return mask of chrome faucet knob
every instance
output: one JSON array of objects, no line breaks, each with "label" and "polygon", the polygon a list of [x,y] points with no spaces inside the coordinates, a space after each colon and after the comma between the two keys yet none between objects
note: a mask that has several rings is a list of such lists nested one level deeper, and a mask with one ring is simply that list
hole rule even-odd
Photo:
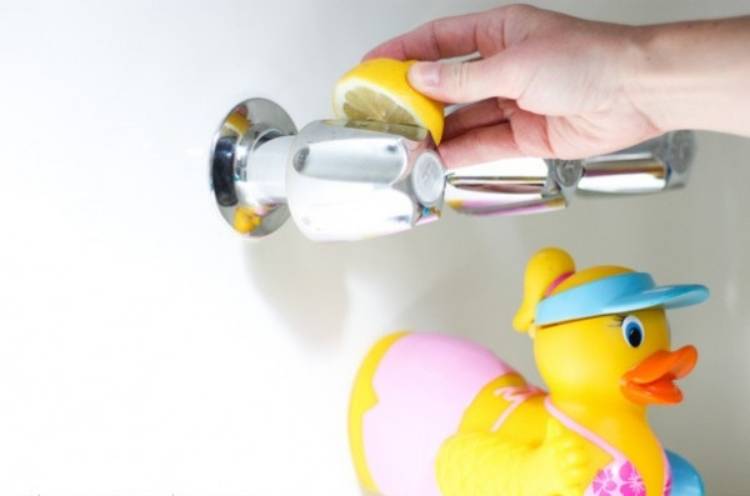
[{"label": "chrome faucet knob", "polygon": [[225,219],[239,232],[254,237],[262,237],[278,229],[290,215],[303,233],[313,240],[355,240],[399,232],[438,218],[442,209],[445,184],[445,171],[428,132],[418,127],[338,120],[313,121],[297,133],[294,124],[282,108],[269,100],[251,99],[236,106],[223,121],[213,142],[210,161],[212,185],[217,203]]},{"label": "chrome faucet knob", "polygon": [[303,128],[292,145],[286,179],[287,201],[293,217],[299,229],[312,240],[355,240],[399,232],[438,218],[442,208],[445,179],[444,169],[427,132],[420,128],[379,123],[338,120],[313,121]]}]

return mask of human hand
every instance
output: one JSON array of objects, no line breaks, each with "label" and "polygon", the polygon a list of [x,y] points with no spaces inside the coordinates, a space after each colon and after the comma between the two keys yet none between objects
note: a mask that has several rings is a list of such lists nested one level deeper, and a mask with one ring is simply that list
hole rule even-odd
[{"label": "human hand", "polygon": [[512,5],[485,12],[436,20],[374,48],[365,58],[384,57],[432,61],[479,52],[482,58],[476,61],[440,63],[426,62],[415,64],[409,73],[410,83],[421,92],[442,102],[468,104],[447,116],[444,139],[439,150],[447,166],[452,168],[516,156],[535,156],[553,158],[579,158],[608,152],[635,144],[663,133],[632,97],[631,91],[643,57],[638,40],[638,28],[583,20],[523,5]]}]

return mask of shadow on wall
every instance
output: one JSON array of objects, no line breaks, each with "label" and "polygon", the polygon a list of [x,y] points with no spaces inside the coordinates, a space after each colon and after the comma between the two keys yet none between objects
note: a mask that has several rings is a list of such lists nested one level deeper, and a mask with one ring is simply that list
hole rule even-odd
[{"label": "shadow on wall", "polygon": [[[360,311],[366,314],[374,312],[383,333],[406,327],[424,328],[434,323],[435,328],[462,328],[453,324],[460,315],[466,298],[456,298],[456,291],[471,288],[471,281],[454,281],[452,275],[458,274],[467,254],[458,251],[455,240],[445,240],[445,230],[424,228],[397,235],[349,243],[322,243],[310,241],[303,237],[291,222],[268,240],[245,244],[244,255],[247,277],[252,285],[260,289],[266,301],[285,322],[285,326],[313,346],[331,346],[340,340],[349,316],[352,294],[364,295],[374,300],[360,302]],[[413,305],[414,311],[402,319],[398,308]],[[354,291],[350,286],[356,284],[360,290]],[[368,323],[354,323],[365,328]],[[477,257],[474,248],[469,255]],[[393,312],[399,316],[391,319]]]},{"label": "shadow on wall", "polygon": [[[421,331],[437,332],[456,336],[470,340],[490,349],[535,384],[541,384],[533,359],[533,346],[527,335],[515,332],[510,324],[520,301],[519,283],[511,278],[499,277],[503,264],[498,264],[483,273],[468,269],[457,274],[447,274],[429,291],[424,293],[407,308],[393,317],[390,328],[404,327]],[[403,323],[415,323],[410,326]],[[453,287],[452,291],[444,290]]]},{"label": "shadow on wall", "polygon": [[245,270],[249,281],[260,290],[265,300],[285,322],[286,328],[294,330],[306,341],[320,345],[332,344],[340,338],[348,312],[348,297],[346,285],[347,252],[344,246],[313,243],[305,240],[290,222],[268,239],[246,243],[244,249]]},{"label": "shadow on wall", "polygon": [[[524,250],[518,250],[517,242],[494,246],[495,238],[487,239],[469,231],[488,229],[486,221],[471,227],[463,216],[448,215],[437,225],[421,227],[407,233],[351,243],[317,243],[305,239],[291,223],[267,240],[245,244],[244,251],[246,274],[250,284],[260,289],[265,300],[285,322],[285,327],[312,346],[333,346],[340,340],[350,315],[351,305],[357,305],[357,319],[370,315],[373,321],[351,323],[365,331],[385,333],[404,328],[460,333],[487,343],[493,341],[492,337],[473,334],[480,328],[491,329],[493,335],[500,329],[510,332],[510,320],[520,297],[517,290],[523,266],[514,262],[525,258]],[[353,296],[369,299],[352,301]],[[506,223],[505,232],[513,227]]]},{"label": "shadow on wall", "polygon": [[[491,348],[533,380],[538,381],[528,337],[512,331],[511,322],[520,300],[523,270],[528,254],[540,247],[517,236],[517,222],[506,219],[472,219],[449,212],[438,224],[419,228],[407,233],[351,243],[318,243],[307,240],[290,223],[268,240],[246,244],[244,248],[246,275],[250,284],[260,289],[265,301],[284,322],[284,327],[309,348],[336,347],[342,342],[344,329],[355,328],[366,349],[381,335],[401,329],[442,332],[466,337]],[[349,321],[355,315],[358,322]]]}]

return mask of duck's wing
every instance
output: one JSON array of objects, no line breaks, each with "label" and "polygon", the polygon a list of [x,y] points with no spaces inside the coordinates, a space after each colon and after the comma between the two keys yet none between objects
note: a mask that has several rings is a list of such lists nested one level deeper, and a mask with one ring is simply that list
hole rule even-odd
[{"label": "duck's wing", "polygon": [[704,496],[705,493],[703,481],[700,475],[694,467],[689,462],[679,455],[671,451],[667,450],[666,455],[671,468],[672,476],[672,487],[671,496]]}]

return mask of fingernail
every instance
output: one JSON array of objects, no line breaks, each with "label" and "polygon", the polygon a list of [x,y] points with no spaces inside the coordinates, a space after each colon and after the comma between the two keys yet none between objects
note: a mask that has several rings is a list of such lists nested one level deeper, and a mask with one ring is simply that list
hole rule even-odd
[{"label": "fingernail", "polygon": [[439,63],[427,62],[418,62],[412,66],[409,72],[409,76],[410,82],[416,86],[426,88],[434,88],[439,85],[440,75],[440,67]]}]

